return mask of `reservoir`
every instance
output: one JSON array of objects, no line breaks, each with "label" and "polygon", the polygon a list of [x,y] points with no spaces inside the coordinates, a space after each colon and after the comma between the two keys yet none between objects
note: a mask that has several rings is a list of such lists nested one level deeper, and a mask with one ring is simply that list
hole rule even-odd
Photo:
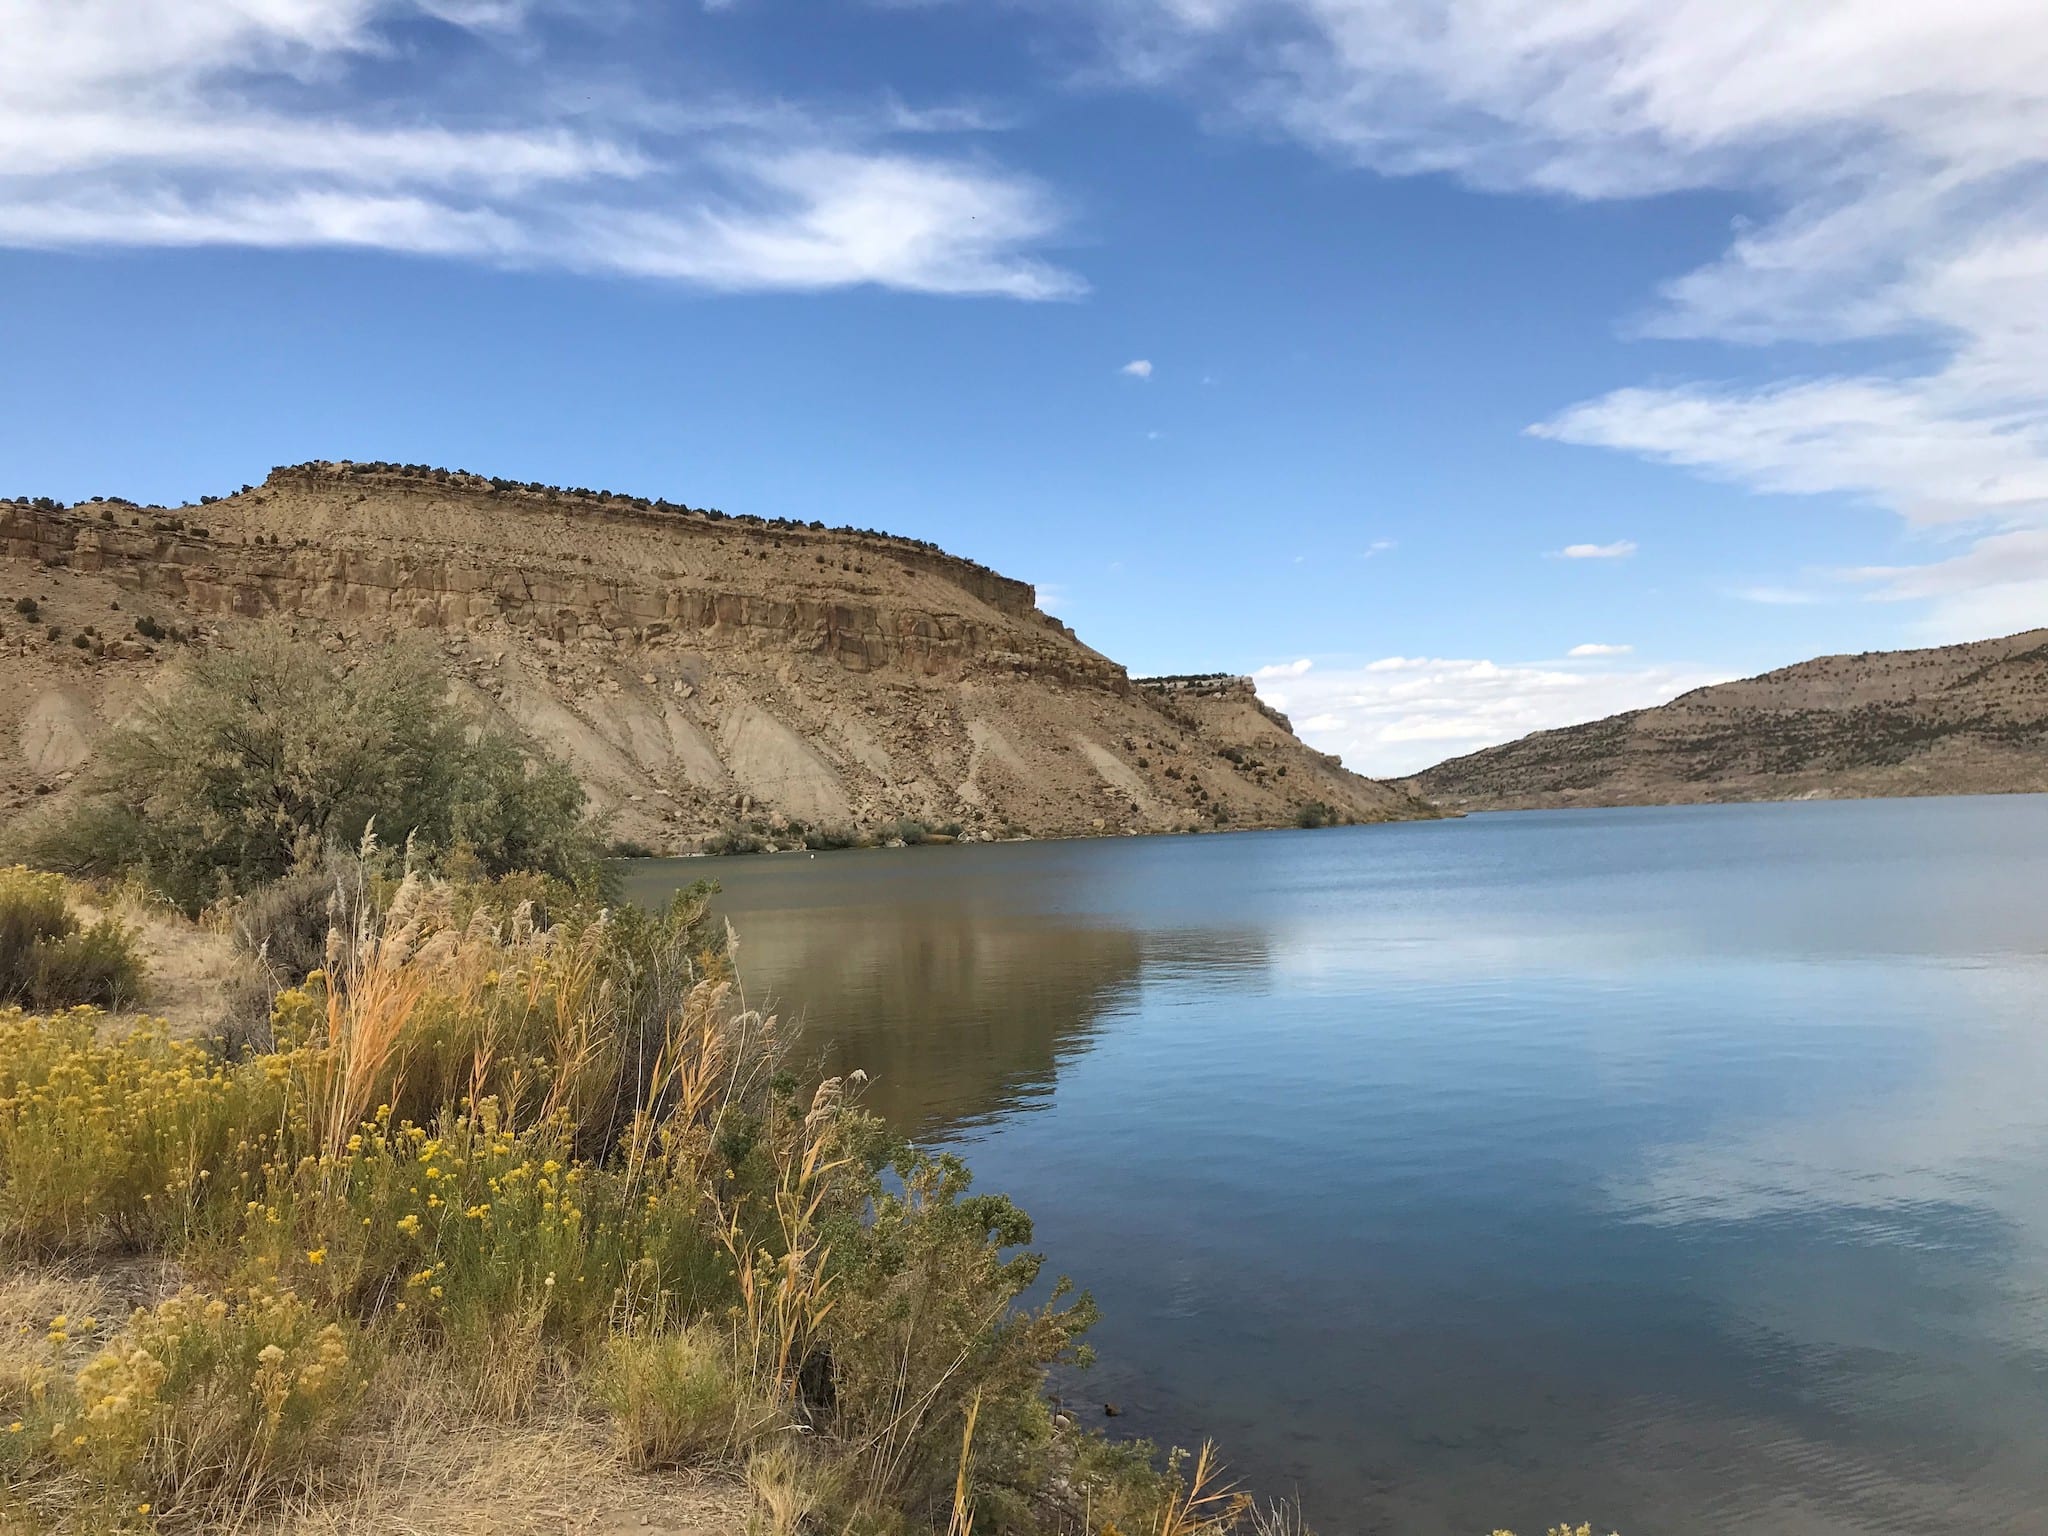
[{"label": "reservoir", "polygon": [[1249,1487],[1299,1499],[1324,1536],[1535,1531],[1570,1516],[1634,1536],[1811,1536],[2048,1531],[2048,796],[1498,814],[1382,827],[633,863],[628,889],[643,901],[699,877],[720,881],[749,1001],[803,1021],[806,1063],[871,1074],[866,1103],[922,1142],[949,1146],[1036,1219],[1035,1247],[1101,1303],[1096,1366],[1058,1383],[1088,1422],[1178,1445],[1213,1436]]}]

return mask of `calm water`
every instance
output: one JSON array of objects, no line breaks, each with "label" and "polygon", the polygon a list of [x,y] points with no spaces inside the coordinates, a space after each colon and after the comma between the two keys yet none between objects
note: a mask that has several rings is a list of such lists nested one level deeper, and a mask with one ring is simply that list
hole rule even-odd
[{"label": "calm water", "polygon": [[843,1063],[874,1074],[873,1105],[969,1155],[983,1187],[1008,1191],[1038,1219],[1038,1245],[1103,1303],[1099,1365],[1070,1391],[1125,1408],[1117,1427],[1184,1444],[1211,1432],[1256,1487],[1296,1491],[1323,1532],[1470,1533],[1582,1515],[1638,1536],[2048,1530],[2048,797],[1490,815],[1436,825],[636,865],[639,892],[710,873],[724,883],[751,997],[771,994]]}]

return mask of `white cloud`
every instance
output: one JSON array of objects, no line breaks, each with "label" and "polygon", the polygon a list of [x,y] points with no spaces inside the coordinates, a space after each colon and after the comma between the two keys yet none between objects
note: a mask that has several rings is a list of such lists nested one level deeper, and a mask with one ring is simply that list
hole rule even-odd
[{"label": "white cloud", "polygon": [[1567,654],[1569,658],[1578,659],[1607,658],[1629,655],[1633,653],[1634,647],[1628,644],[1583,643],[1572,647]]},{"label": "white cloud", "polygon": [[[1395,656],[1356,666],[1310,668],[1299,663],[1258,670],[1261,696],[1276,708],[1292,708],[1304,715],[1298,730],[1314,747],[1339,754],[1356,771],[1380,777],[1404,776],[1443,759],[1528,734],[1665,702],[1693,688],[1727,679],[1727,674],[1671,665],[1633,667],[1549,665]],[[1283,695],[1270,688],[1267,678],[1291,679]]]},{"label": "white cloud", "polygon": [[1270,665],[1257,669],[1253,674],[1254,678],[1259,680],[1301,677],[1312,669],[1313,661],[1309,658],[1301,658],[1288,663]]},{"label": "white cloud", "polygon": [[1963,526],[1981,536],[2048,527],[2048,34],[2037,0],[1806,0],[1681,4],[1660,0],[1094,0],[1128,78],[1178,88],[1383,174],[1448,174],[1482,189],[1606,199],[1715,188],[1747,195],[1754,209],[1717,260],[1668,284],[1638,328],[1648,335],[1742,343],[1860,343],[1855,363],[1757,382],[1703,381],[1625,389],[1570,407],[1530,429],[1539,436],[1637,453],[1766,492],[1845,495],[1890,508],[1914,524]]},{"label": "white cloud", "polygon": [[1573,560],[1598,560],[1627,558],[1636,553],[1638,547],[1633,541],[1620,540],[1606,544],[1580,543],[1568,545],[1556,553],[1562,558]]},{"label": "white cloud", "polygon": [[1959,556],[1921,566],[1861,568],[1841,573],[1848,581],[1871,584],[1870,596],[1884,601],[1925,601],[1929,608],[1917,627],[1922,638],[1938,642],[1978,638],[2048,625],[2048,529],[2027,529],[1986,537]]},{"label": "white cloud", "polygon": [[1824,594],[1807,589],[1768,585],[1751,585],[1732,589],[1729,595],[1739,600],[1769,606],[1804,606],[1824,603],[1830,599]]},{"label": "white cloud", "polygon": [[1118,371],[1122,374],[1143,380],[1150,380],[1154,370],[1152,362],[1146,359],[1135,359],[1123,365]]},{"label": "white cloud", "polygon": [[1390,539],[1379,539],[1370,543],[1362,553],[1361,558],[1366,559],[1371,559],[1383,553],[1391,551],[1397,547],[1397,541]]},{"label": "white cloud", "polygon": [[[606,92],[617,114],[556,115],[547,108],[545,7],[502,0],[232,0],[172,6],[149,0],[0,0],[0,243],[24,246],[172,245],[345,246],[662,278],[726,289],[809,289],[868,283],[917,291],[1057,299],[1080,291],[1079,280],[1030,254],[1058,230],[1061,210],[1042,187],[981,160],[891,148],[908,110],[894,103],[865,123],[740,104],[633,112],[631,91]],[[379,99],[366,66],[397,51],[402,29],[428,16],[450,24],[460,61],[442,74],[487,85]],[[517,50],[492,45],[524,27]]]}]

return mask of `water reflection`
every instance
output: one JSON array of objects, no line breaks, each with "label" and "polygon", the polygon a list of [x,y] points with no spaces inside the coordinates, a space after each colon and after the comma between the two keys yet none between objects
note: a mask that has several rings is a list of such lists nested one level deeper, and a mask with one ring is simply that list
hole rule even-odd
[{"label": "water reflection", "polygon": [[[824,1071],[867,1071],[866,1105],[915,1138],[956,1137],[1049,1097],[1061,1063],[1088,1047],[1108,1018],[1133,1007],[1142,986],[1203,975],[1246,977],[1268,963],[1262,935],[1237,931],[1149,933],[1130,925],[1019,908],[1015,890],[993,891],[981,872],[937,849],[913,853],[717,862],[718,910],[741,934],[740,967],[751,1003],[797,1020]],[[706,861],[674,860],[631,865],[629,896],[650,901],[705,874]]]},{"label": "water reflection", "polygon": [[1467,1533],[1582,1514],[1642,1536],[2048,1531],[2048,967],[2048,797],[1476,818],[1443,826],[742,861],[721,866],[749,977],[801,1007],[840,1060],[878,1073],[878,1103],[923,1135],[965,1141],[982,1186],[1010,1191],[1037,1219],[1038,1244],[1104,1302],[1100,1370],[1076,1391],[1123,1404],[1129,1428],[1179,1442],[1213,1432],[1261,1487],[1298,1489],[1324,1532]]}]

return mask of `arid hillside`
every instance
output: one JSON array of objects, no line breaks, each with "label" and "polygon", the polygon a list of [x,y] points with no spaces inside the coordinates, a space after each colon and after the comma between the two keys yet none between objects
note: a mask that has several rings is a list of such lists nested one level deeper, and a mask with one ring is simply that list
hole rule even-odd
[{"label": "arid hillside", "polygon": [[1352,821],[1384,821],[1432,814],[1407,792],[1361,778],[1307,747],[1236,678],[1141,685],[1036,607],[1033,589],[923,543],[857,530],[738,517],[602,492],[559,490],[416,466],[317,463],[275,470],[262,485],[194,507],[0,501],[0,816],[16,817],[78,782],[103,732],[191,646],[232,645],[249,624],[277,625],[343,655],[410,640],[438,650],[459,703],[525,733],[572,763],[621,836],[663,852],[690,850],[711,834],[749,829],[775,837],[796,828],[877,833],[905,818],[975,836],[1066,835],[1288,825],[1317,803]]},{"label": "arid hillside", "polygon": [[2048,791],[2048,628],[1998,639],[1924,649],[1819,658],[1749,679],[1692,691],[1666,705],[1545,733],[1440,763],[1404,783],[1450,810]]}]

